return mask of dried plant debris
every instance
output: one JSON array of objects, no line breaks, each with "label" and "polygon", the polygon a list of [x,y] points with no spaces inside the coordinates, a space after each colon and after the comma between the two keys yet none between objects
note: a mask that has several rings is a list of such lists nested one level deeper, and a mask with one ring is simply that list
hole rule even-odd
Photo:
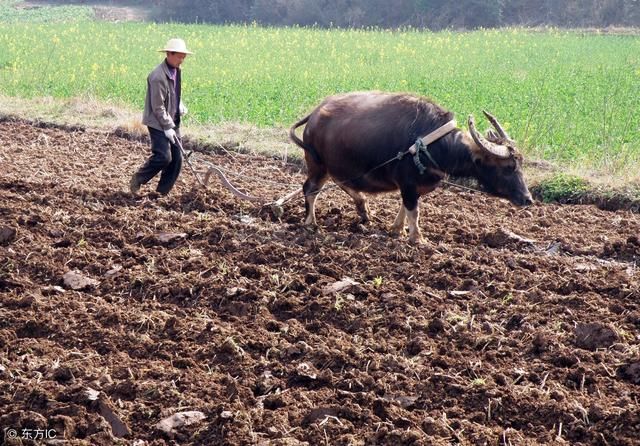
[{"label": "dried plant debris", "polygon": [[[493,444],[634,445],[640,437],[637,403],[640,398],[640,277],[638,269],[640,218],[627,211],[606,212],[591,206],[535,205],[524,210],[487,195],[445,187],[428,194],[421,208],[421,228],[426,242],[417,247],[388,234],[401,200],[396,193],[371,197],[372,222],[361,228],[352,200],[338,188],[327,188],[316,203],[319,228],[305,228],[303,197],[282,203],[277,214],[270,207],[237,199],[213,179],[205,192],[186,168],[169,196],[154,195],[155,180],[143,187],[138,198],[128,194],[128,179],[150,152],[146,143],[96,131],[33,126],[16,120],[0,122],[1,150],[11,151],[0,177],[0,349],[0,427],[56,429],[57,439],[78,445],[145,444],[152,445]],[[202,172],[205,161],[223,168],[238,190],[274,201],[299,188],[305,179],[302,167],[255,155],[197,153],[196,166]]]}]

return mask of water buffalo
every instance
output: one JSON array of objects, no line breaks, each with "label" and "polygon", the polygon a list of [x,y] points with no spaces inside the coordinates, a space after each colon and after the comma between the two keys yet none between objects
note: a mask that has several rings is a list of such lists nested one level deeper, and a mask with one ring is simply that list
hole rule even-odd
[{"label": "water buffalo", "polygon": [[[435,189],[445,176],[476,178],[486,192],[510,200],[514,205],[525,206],[532,203],[532,198],[523,178],[522,157],[509,136],[497,120],[485,111],[485,115],[496,130],[488,130],[485,138],[476,129],[473,117],[469,115],[468,132],[457,129],[453,120],[453,114],[426,98],[414,95],[377,92],[352,92],[328,97],[308,115],[293,125],[290,130],[290,139],[304,150],[308,173],[303,189],[305,195],[306,225],[315,225],[315,201],[320,190],[329,177],[353,199],[363,224],[369,220],[366,200],[362,193],[375,193],[401,190],[402,205],[392,227],[392,232],[399,234],[404,231],[405,218],[408,217],[410,242],[421,242],[422,238],[418,225],[418,198]],[[447,134],[418,150],[418,157],[406,152],[411,148],[419,147],[417,140],[448,124]],[[295,133],[296,129],[305,124],[302,141]]]}]

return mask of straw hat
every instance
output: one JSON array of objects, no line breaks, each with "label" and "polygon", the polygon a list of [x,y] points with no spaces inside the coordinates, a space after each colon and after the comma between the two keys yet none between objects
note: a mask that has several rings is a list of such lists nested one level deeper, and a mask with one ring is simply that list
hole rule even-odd
[{"label": "straw hat", "polygon": [[162,52],[174,52],[186,54],[194,54],[187,50],[184,40],[177,38],[173,38],[168,40],[164,48],[157,51]]}]

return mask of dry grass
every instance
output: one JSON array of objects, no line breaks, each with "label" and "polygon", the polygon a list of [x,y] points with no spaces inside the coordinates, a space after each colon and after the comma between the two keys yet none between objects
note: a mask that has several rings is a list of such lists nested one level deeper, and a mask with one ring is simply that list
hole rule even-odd
[{"label": "dry grass", "polygon": [[[0,96],[0,115],[10,115],[33,121],[43,121],[62,125],[75,126],[110,131],[121,131],[135,138],[147,137],[147,129],[141,122],[142,110],[135,110],[121,103],[100,101],[92,97],[83,97],[68,99],[59,99],[48,97],[29,99]],[[569,203],[594,203],[606,208],[638,208],[640,204],[640,174],[630,169],[620,171],[617,175],[582,166],[561,166],[540,160],[528,160],[525,170],[528,183],[539,198],[543,195],[545,182],[559,175],[584,179],[589,186],[588,192],[567,190],[561,201]],[[196,144],[224,151],[265,154],[287,161],[302,160],[302,150],[288,141],[288,129],[279,127],[269,128],[261,128],[247,123],[228,122],[214,125],[190,123],[188,117],[183,125],[182,133],[185,137]]]},{"label": "dry grass", "polygon": [[[100,101],[92,97],[83,97],[68,99],[59,99],[48,97],[29,99],[0,96],[0,115],[9,115],[33,121],[49,122],[61,125],[78,126],[109,131],[122,130],[134,137],[144,137],[147,133],[146,127],[141,123],[142,110],[135,110],[121,103]],[[276,157],[286,159],[301,159],[301,149],[288,142],[288,129],[280,128],[262,128],[249,124],[229,122],[213,125],[190,125],[188,117],[182,127],[182,132],[189,140],[200,142],[204,145],[253,153],[271,154]]]}]

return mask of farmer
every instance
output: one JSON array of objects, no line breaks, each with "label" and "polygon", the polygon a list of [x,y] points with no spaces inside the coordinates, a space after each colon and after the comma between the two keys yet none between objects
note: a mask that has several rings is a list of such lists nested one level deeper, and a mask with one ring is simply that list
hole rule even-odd
[{"label": "farmer", "polygon": [[167,195],[174,185],[179,175],[182,164],[182,154],[179,146],[180,140],[180,117],[188,112],[181,100],[181,73],[180,66],[188,54],[194,54],[187,50],[184,40],[177,38],[171,38],[163,49],[157,50],[166,53],[166,58],[147,76],[147,88],[142,123],[147,126],[150,136],[152,154],[130,179],[130,190],[133,195],[137,195],[142,185],[147,183],[161,171],[160,177],[156,190],[160,195]]}]

